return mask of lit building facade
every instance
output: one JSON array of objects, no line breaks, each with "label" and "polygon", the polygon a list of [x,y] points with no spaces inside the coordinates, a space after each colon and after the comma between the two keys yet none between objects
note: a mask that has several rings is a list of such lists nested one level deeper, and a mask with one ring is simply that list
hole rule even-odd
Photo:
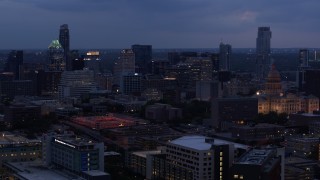
[{"label": "lit building facade", "polygon": [[49,65],[49,70],[52,71],[61,71],[65,70],[65,69],[64,50],[60,43],[59,44],[59,40],[53,40],[49,46],[48,49]]},{"label": "lit building facade", "polygon": [[41,153],[41,141],[39,140],[30,140],[21,136],[20,136],[6,132],[2,132],[0,138],[0,163],[1,167],[4,162],[15,162],[28,161],[32,161],[40,157]]},{"label": "lit building facade", "polygon": [[290,114],[300,112],[304,112],[311,113],[319,109],[319,99],[316,97],[311,95],[309,96],[302,96],[294,94],[289,93],[285,94],[282,88],[281,81],[281,77],[279,73],[276,69],[274,65],[273,65],[266,79],[265,87],[263,93],[258,92],[258,112],[261,113],[266,114],[272,111],[279,113],[285,113]]},{"label": "lit building facade", "polygon": [[209,180],[218,179],[222,180],[228,178],[229,174],[228,170],[233,162],[235,149],[235,145],[221,140],[203,137],[204,136],[185,136],[180,138],[173,140],[167,143],[165,150],[165,154],[167,155],[167,160],[175,165],[186,169],[192,171],[194,180]]},{"label": "lit building facade", "polygon": [[42,137],[43,147],[43,160],[46,165],[54,165],[54,166],[66,169],[74,173],[79,174],[86,171],[97,170],[104,171],[104,143],[99,143],[89,140],[78,137],[75,137],[71,135],[63,135],[47,134]]}]

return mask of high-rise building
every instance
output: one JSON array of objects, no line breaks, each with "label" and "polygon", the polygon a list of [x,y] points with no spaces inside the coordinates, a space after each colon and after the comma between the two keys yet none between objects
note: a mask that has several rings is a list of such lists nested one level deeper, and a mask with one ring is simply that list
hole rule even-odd
[{"label": "high-rise building", "polygon": [[211,54],[212,66],[213,72],[218,72],[220,69],[220,60],[219,53],[213,53]]},{"label": "high-rise building", "polygon": [[59,37],[59,42],[61,45],[64,51],[64,57],[66,64],[66,68],[67,70],[71,70],[72,66],[71,61],[70,62],[68,56],[70,49],[70,40],[69,29],[67,24],[64,24],[60,26]]},{"label": "high-rise building", "polygon": [[84,58],[82,56],[81,58],[78,50],[71,50],[68,57],[71,62],[72,66],[71,64],[71,69],[72,71],[77,70],[83,70],[85,66]]},{"label": "high-rise building", "polygon": [[49,68],[50,71],[61,71],[65,70],[64,52],[63,48],[59,42],[58,40],[53,40],[49,46],[48,49],[48,55],[50,63]]},{"label": "high-rise building", "polygon": [[93,71],[89,70],[77,70],[73,71],[65,71],[62,73],[60,83],[58,87],[59,94],[59,98],[62,99],[69,97],[79,97],[82,95],[91,91],[97,90],[97,85],[94,79],[94,75]]},{"label": "high-rise building", "polygon": [[232,48],[230,44],[225,44],[221,42],[219,47],[220,63],[220,67],[221,65],[220,69],[223,70],[229,71],[230,69],[230,59],[232,51]]},{"label": "high-rise building", "polygon": [[271,41],[272,33],[270,29],[270,27],[259,27],[258,30],[258,35],[256,41],[256,56],[257,54],[256,61],[256,74],[258,79],[260,80],[264,80],[264,79],[267,75],[269,71],[270,62],[271,46]]},{"label": "high-rise building", "polygon": [[87,68],[94,71],[95,74],[97,74],[101,72],[102,68],[101,63],[100,52],[98,51],[89,51],[87,52],[82,56],[85,64],[85,68]]},{"label": "high-rise building", "polygon": [[114,84],[118,85],[120,87],[120,91],[123,91],[123,76],[136,73],[135,72],[135,54],[132,49],[123,49],[120,54],[120,57],[116,60],[113,68],[114,72]]},{"label": "high-rise building", "polygon": [[166,144],[165,151],[167,161],[187,170],[192,172],[194,180],[228,179],[229,174],[229,170],[235,157],[239,155],[240,151],[245,151],[248,147],[244,145],[230,142],[223,140],[210,138],[202,136],[184,136],[177,139],[172,140]]},{"label": "high-rise building", "polygon": [[300,91],[304,91],[305,89],[305,78],[306,70],[309,69],[310,69],[309,64],[310,57],[309,54],[309,50],[307,49],[300,49],[299,52],[298,66],[296,74],[296,85]]},{"label": "high-rise building", "polygon": [[20,69],[23,63],[23,51],[21,50],[17,50],[19,51],[14,50],[9,53],[7,61],[4,69],[6,72],[10,72],[14,73],[14,78],[15,80],[19,80],[21,75],[20,73]]},{"label": "high-rise building", "polygon": [[308,69],[310,70],[306,70],[305,79],[305,89],[308,94],[312,94],[319,98],[320,98],[320,70],[318,69]]},{"label": "high-rise building", "polygon": [[148,62],[150,62],[152,58],[152,45],[139,45],[135,44],[137,45],[132,45],[132,47],[131,47],[134,53],[135,57],[135,64],[137,68],[137,73],[139,73],[143,74],[147,73],[147,66]]},{"label": "high-rise building", "polygon": [[125,75],[123,77],[123,91],[121,91],[125,94],[141,94],[142,90],[142,82],[141,84],[142,76],[140,74],[136,73],[135,74],[131,74]]},{"label": "high-rise building", "polygon": [[307,67],[309,64],[309,50],[307,49],[300,49],[299,52],[299,66],[302,67]]}]

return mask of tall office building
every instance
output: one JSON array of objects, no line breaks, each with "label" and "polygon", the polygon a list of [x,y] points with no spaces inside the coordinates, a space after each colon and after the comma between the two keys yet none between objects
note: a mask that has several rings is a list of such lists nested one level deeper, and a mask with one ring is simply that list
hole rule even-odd
[{"label": "tall office building", "polygon": [[135,54],[132,49],[123,49],[120,54],[120,57],[116,60],[113,68],[114,72],[114,84],[118,85],[120,87],[120,91],[123,91],[123,76],[136,73],[135,72]]},{"label": "tall office building", "polygon": [[220,69],[222,70],[229,71],[230,69],[230,59],[232,51],[232,48],[230,44],[225,44],[221,42],[219,47],[220,63],[220,67],[221,65]]},{"label": "tall office building", "polygon": [[213,72],[218,72],[220,69],[220,58],[219,53],[212,53],[211,55],[211,59],[213,64],[212,65]]},{"label": "tall office building", "polygon": [[300,49],[299,52],[299,66],[302,67],[307,67],[309,64],[309,50],[307,49]]},{"label": "tall office building", "polygon": [[270,29],[270,27],[259,27],[258,30],[258,35],[256,41],[256,56],[257,54],[256,61],[256,74],[258,79],[260,80],[264,80],[264,79],[267,75],[269,71],[270,61],[271,45],[271,41],[272,33]]},{"label": "tall office building", "polygon": [[296,86],[297,86],[299,90],[304,91],[305,89],[305,78],[306,70],[310,68],[309,65],[309,50],[307,49],[300,49],[299,52],[298,66],[296,74]]},{"label": "tall office building", "polygon": [[152,58],[152,45],[132,45],[132,47],[131,47],[135,55],[135,64],[137,69],[137,73],[141,73],[143,74],[147,73],[147,66],[148,62],[150,62]]},{"label": "tall office building", "polygon": [[64,24],[60,26],[59,37],[59,42],[61,45],[64,51],[64,58],[66,62],[66,69],[68,70],[72,70],[72,63],[73,62],[69,61],[68,55],[70,50],[70,40],[69,29],[67,24]]},{"label": "tall office building", "polygon": [[48,55],[50,63],[49,68],[50,71],[61,71],[65,70],[64,52],[64,51],[61,45],[58,40],[53,40],[49,46],[48,49]]},{"label": "tall office building", "polygon": [[7,61],[5,65],[5,69],[3,69],[7,72],[11,72],[15,74],[14,75],[15,80],[19,80],[21,75],[20,72],[21,67],[23,63],[23,51],[21,50],[17,50],[19,51],[14,50],[9,53]]}]

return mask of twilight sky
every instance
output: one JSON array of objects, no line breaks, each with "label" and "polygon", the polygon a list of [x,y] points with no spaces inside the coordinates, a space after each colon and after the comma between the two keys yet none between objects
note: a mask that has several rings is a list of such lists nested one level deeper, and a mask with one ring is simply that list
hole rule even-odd
[{"label": "twilight sky", "polygon": [[71,49],[80,48],[126,48],[134,44],[151,44],[155,48],[217,48],[221,39],[236,48],[255,47],[255,41],[257,34],[257,26],[270,26],[273,34],[272,41],[272,47],[320,47],[320,0],[0,0],[0,32],[1,36],[0,49],[22,49],[47,48],[52,39],[57,39],[60,25],[65,23],[69,25],[71,36]]}]

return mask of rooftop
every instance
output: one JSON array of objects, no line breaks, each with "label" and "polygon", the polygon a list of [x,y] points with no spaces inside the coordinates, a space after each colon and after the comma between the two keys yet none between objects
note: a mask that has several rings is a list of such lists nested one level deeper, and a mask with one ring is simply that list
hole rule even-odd
[{"label": "rooftop", "polygon": [[69,174],[64,173],[64,172],[52,169],[50,169],[42,165],[42,163],[39,159],[35,161],[27,162],[15,162],[7,163],[7,166],[16,171],[16,175],[20,178],[23,179],[42,180],[45,178],[47,180],[58,180],[56,179],[63,180],[75,180],[75,179],[79,180],[83,180],[83,179],[77,176]]},{"label": "rooftop", "polygon": [[32,140],[25,138],[25,137],[14,134],[7,132],[1,132],[0,137],[0,144],[15,144],[32,143],[41,143],[41,141],[39,140]]},{"label": "rooftop", "polygon": [[209,137],[193,135],[195,136],[184,136],[182,137],[171,141],[170,143],[186,147],[193,149],[200,150],[208,150],[210,149],[212,145],[217,145],[230,144],[234,144],[235,148],[246,149],[247,149],[250,147],[248,146],[224,140],[218,139],[213,139],[213,141],[211,142],[206,142],[206,140]]},{"label": "rooftop", "polygon": [[58,143],[71,147],[75,148],[75,146],[83,146],[94,145],[98,142],[95,142],[95,141],[84,138],[75,137],[71,136],[58,136],[57,138],[56,136],[54,142]]},{"label": "rooftop", "polygon": [[274,150],[270,149],[252,149],[252,150],[248,152],[241,157],[237,163],[240,164],[247,164],[262,165],[265,161],[267,159],[273,154]]},{"label": "rooftop", "polygon": [[91,176],[106,176],[110,174],[107,173],[102,171],[96,170],[93,170],[89,171],[84,171],[83,173],[87,174]]},{"label": "rooftop", "polygon": [[161,150],[155,150],[153,151],[143,151],[135,152],[131,153],[133,154],[140,157],[147,158],[145,157],[149,154],[161,154]]}]

